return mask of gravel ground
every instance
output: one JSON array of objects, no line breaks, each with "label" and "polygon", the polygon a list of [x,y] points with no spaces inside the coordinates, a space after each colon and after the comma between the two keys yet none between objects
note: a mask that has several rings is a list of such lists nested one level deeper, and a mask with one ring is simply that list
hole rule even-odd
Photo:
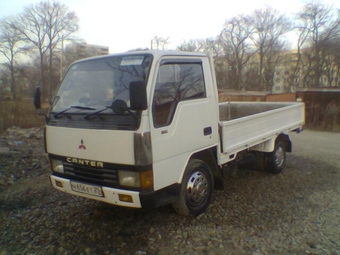
[{"label": "gravel ground", "polygon": [[174,254],[312,254],[336,255],[340,253],[340,134],[305,130],[300,134],[292,134],[294,153],[288,154],[286,170],[277,176],[249,170],[242,170],[225,182],[225,191],[215,191],[207,212],[197,217],[185,217],[178,215],[168,206],[148,211],[116,207],[106,204],[65,194],[52,189],[47,178],[49,171],[42,151],[43,141],[39,135],[26,138],[4,135],[7,142],[20,138],[25,143],[12,143],[9,150],[3,149],[4,154],[0,154],[0,203],[0,255],[15,254]]}]

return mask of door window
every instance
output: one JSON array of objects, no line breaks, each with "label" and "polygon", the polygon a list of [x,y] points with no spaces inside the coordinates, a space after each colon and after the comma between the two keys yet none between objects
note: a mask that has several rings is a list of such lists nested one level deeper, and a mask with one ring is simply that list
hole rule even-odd
[{"label": "door window", "polygon": [[179,102],[187,100],[192,100],[206,97],[203,73],[201,62],[180,62],[182,61],[174,62],[175,61],[169,62],[164,61],[159,68],[155,89],[152,108],[154,125],[156,127],[161,127],[169,125],[172,121],[176,109]]}]

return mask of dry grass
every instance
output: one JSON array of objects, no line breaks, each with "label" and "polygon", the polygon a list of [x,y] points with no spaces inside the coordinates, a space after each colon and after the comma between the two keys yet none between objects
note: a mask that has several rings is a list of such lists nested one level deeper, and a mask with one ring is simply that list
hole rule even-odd
[{"label": "dry grass", "polygon": [[0,101],[0,133],[1,133],[8,128],[13,126],[17,126],[23,128],[28,128],[32,127],[43,126],[45,122],[45,118],[42,116],[37,114],[35,108],[33,104],[33,98],[25,98],[17,101],[5,100]]}]

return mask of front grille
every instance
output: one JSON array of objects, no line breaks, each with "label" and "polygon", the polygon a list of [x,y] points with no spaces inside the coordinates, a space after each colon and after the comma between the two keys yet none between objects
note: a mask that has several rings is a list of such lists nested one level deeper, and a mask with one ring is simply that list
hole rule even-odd
[{"label": "front grille", "polygon": [[64,176],[70,179],[85,182],[101,185],[101,186],[116,187],[118,186],[118,177],[117,170],[114,169],[96,168],[84,166],[79,166],[69,163],[65,162],[63,163],[64,167]]}]

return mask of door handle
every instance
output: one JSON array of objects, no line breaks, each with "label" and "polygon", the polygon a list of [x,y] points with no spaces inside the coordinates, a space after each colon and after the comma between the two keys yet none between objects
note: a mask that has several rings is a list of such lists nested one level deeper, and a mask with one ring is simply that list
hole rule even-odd
[{"label": "door handle", "polygon": [[205,127],[203,130],[204,137],[205,136],[207,136],[212,134],[212,127]]}]

